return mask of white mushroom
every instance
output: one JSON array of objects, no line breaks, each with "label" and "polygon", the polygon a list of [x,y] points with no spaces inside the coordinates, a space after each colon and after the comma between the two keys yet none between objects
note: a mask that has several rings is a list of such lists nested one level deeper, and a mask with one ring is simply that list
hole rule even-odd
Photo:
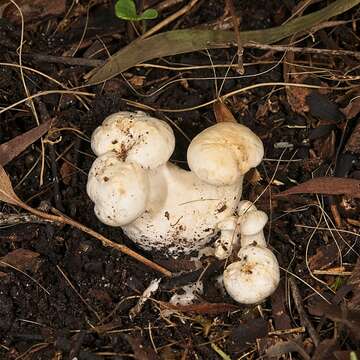
[{"label": "white mushroom", "polygon": [[96,129],[92,135],[91,144],[94,153],[98,156],[102,155],[110,151],[115,151],[124,161],[137,163],[144,168],[153,169],[167,162],[174,150],[175,144],[175,139],[172,130],[168,124],[161,120],[149,116],[141,112],[134,113],[130,112],[120,112],[111,115],[104,120],[101,126]]},{"label": "white mushroom", "polygon": [[108,225],[115,226],[120,226],[133,221],[143,214],[146,208],[149,191],[149,181],[147,172],[139,165],[135,163],[127,163],[122,161],[118,156],[116,152],[110,151],[98,157],[94,162],[90,170],[87,185],[87,192],[89,196],[95,204],[94,210],[99,220]]},{"label": "white mushroom", "polygon": [[[87,191],[90,197],[95,203],[95,210],[100,220],[110,225],[121,226],[128,237],[145,249],[149,250],[153,249],[165,252],[174,256],[200,249],[222,228],[221,223],[232,217],[236,210],[241,196],[243,175],[252,167],[258,165],[263,155],[263,147],[260,139],[245,126],[234,123],[219,123],[207,129],[194,138],[188,149],[188,161],[191,171],[187,171],[168,162],[174,148],[174,136],[170,127],[164,122],[140,112],[136,113],[122,112],[109,116],[92,136],[92,148],[99,157],[95,162],[89,176]],[[107,170],[106,159],[118,159],[114,170]],[[112,180],[105,183],[104,176]],[[140,193],[135,196],[135,189],[139,189]]]},{"label": "white mushroom", "polygon": [[247,201],[240,201],[238,208],[239,217],[238,222],[240,234],[241,249],[238,253],[239,260],[232,263],[225,269],[223,278],[225,287],[230,296],[239,303],[250,304],[257,303],[263,300],[274,292],[277,287],[280,280],[279,266],[276,257],[267,247],[264,236],[263,229],[268,219],[267,215],[263,211],[258,211],[252,203]]},{"label": "white mushroom", "polygon": [[252,168],[257,166],[261,162],[264,153],[262,141],[248,128],[242,125],[231,122],[221,122],[204,130],[193,139],[188,149],[187,158],[190,169],[201,179],[210,184],[219,186],[226,185],[232,185],[242,180],[242,176]]},{"label": "white mushroom", "polygon": [[245,304],[254,304],[263,301],[275,291],[279,282],[279,269],[276,258],[272,252],[267,248],[250,245],[241,249],[238,254],[239,260],[231,264],[225,269],[223,277],[225,288],[229,295],[237,302]]}]

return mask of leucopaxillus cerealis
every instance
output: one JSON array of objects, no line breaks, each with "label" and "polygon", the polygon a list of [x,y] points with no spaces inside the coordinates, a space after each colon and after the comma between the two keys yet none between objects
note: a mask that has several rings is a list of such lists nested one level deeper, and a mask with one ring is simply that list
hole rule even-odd
[{"label": "leucopaxillus cerealis", "polygon": [[201,249],[213,239],[218,237],[214,244],[216,256],[221,259],[228,258],[240,240],[241,247],[236,260],[227,266],[224,272],[224,284],[227,291],[236,301],[243,303],[256,303],[263,300],[275,290],[279,282],[279,267],[275,256],[267,246],[263,233],[267,218],[265,213],[257,210],[253,203],[241,201],[242,188],[244,175],[262,161],[264,150],[260,138],[245,126],[235,122],[220,122],[204,130],[191,141],[187,151],[187,160],[190,171],[182,169],[169,161],[175,146],[175,138],[171,127],[165,122],[141,112],[127,112],[123,111],[111,115],[94,131],[91,141],[92,148],[97,157],[92,166],[88,176],[87,193],[95,204],[94,211],[100,221],[111,226],[120,226],[128,237],[145,250],[159,250],[171,256],[175,257]]}]

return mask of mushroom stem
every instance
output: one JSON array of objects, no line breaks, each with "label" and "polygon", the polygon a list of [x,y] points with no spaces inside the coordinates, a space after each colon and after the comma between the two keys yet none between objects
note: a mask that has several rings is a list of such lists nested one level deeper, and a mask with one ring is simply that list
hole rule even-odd
[{"label": "mushroom stem", "polygon": [[215,241],[215,251],[214,256],[220,260],[224,260],[230,256],[232,251],[238,240],[238,234],[237,217],[231,216],[218,224],[218,229],[220,230],[220,234],[219,238]]}]

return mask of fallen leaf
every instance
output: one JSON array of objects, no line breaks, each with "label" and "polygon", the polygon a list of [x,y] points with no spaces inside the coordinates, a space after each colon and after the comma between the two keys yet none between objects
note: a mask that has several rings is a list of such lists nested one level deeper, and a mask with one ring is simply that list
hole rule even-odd
[{"label": "fallen leaf", "polygon": [[360,351],[356,351],[342,350],[338,350],[340,351],[336,351],[333,353],[336,359],[337,360],[352,360],[351,353],[354,353],[355,354],[357,359],[360,359]]},{"label": "fallen leaf", "polygon": [[317,194],[336,195],[347,194],[353,197],[360,198],[360,180],[348,178],[330,177],[319,177],[307,181],[303,183],[284,191],[274,195],[276,197],[282,197],[295,194],[302,194],[304,193]]},{"label": "fallen leaf", "polygon": [[72,175],[74,172],[74,168],[71,164],[67,162],[63,162],[63,163],[60,168],[60,171],[61,179],[65,185],[69,185],[71,181]]},{"label": "fallen leaf", "polygon": [[360,154],[360,121],[355,127],[350,136],[348,141],[347,142],[345,147],[345,151],[352,152],[358,154]]},{"label": "fallen leaf", "polygon": [[17,196],[14,191],[10,180],[3,167],[0,164],[0,201],[14,205],[18,205],[23,202],[21,202],[21,201]]},{"label": "fallen leaf", "polygon": [[355,97],[352,102],[351,100],[348,105],[344,108],[341,109],[342,112],[348,120],[349,120],[353,118],[360,113],[360,96]]},{"label": "fallen leaf", "polygon": [[127,341],[130,345],[134,353],[134,356],[136,360],[155,360],[159,359],[158,355],[155,352],[151,347],[148,347],[144,345],[142,339],[139,337],[135,337],[124,334],[123,335],[123,336]]},{"label": "fallen leaf", "polygon": [[309,111],[311,115],[319,119],[329,121],[332,123],[338,123],[343,119],[343,115],[336,104],[330,101],[327,96],[320,93],[316,91],[312,91],[306,99],[306,102],[309,107]]},{"label": "fallen leaf", "polygon": [[316,348],[312,358],[312,360],[331,360],[335,359],[334,356],[334,351],[338,349],[339,348],[338,341],[336,338],[331,338],[329,339],[325,339],[321,341],[317,348]]},{"label": "fallen leaf", "polygon": [[275,344],[276,345],[271,346],[267,349],[266,354],[267,358],[276,358],[280,357],[285,354],[293,352],[296,352],[300,354],[302,359],[306,359],[305,360],[309,359],[310,360],[310,357],[306,352],[302,345],[301,345],[297,342],[293,340],[288,340],[290,341],[280,341]]},{"label": "fallen leaf", "polygon": [[346,326],[354,335],[357,340],[360,340],[360,312],[358,311],[351,310],[348,308],[341,307],[337,305],[330,304],[322,302],[314,306],[317,308],[317,312],[323,316],[335,322],[338,322]]},{"label": "fallen leaf", "polygon": [[335,243],[331,243],[331,244],[318,247],[315,254],[309,258],[309,267],[311,271],[315,270],[316,269],[323,269],[328,267],[335,262],[338,258],[338,251],[339,251]]},{"label": "fallen leaf", "polygon": [[0,145],[0,165],[4,166],[17,156],[29,146],[37,140],[46,133],[49,129],[51,125],[51,120],[50,120],[14,138],[7,142]]},{"label": "fallen leaf", "polygon": [[357,260],[356,264],[352,272],[352,274],[348,280],[347,284],[351,286],[352,286],[353,294],[352,298],[349,300],[348,305],[350,309],[355,310],[360,310],[360,256]]},{"label": "fallen leaf", "polygon": [[178,305],[172,304],[165,302],[159,302],[164,308],[172,310],[189,313],[200,314],[218,314],[226,312],[233,311],[238,309],[238,307],[234,305],[225,303],[206,303],[186,305]]},{"label": "fallen leaf", "polygon": [[228,108],[223,102],[219,101],[218,101],[214,103],[213,108],[216,120],[218,123],[223,122],[237,122],[236,120],[229,109]]},{"label": "fallen leaf", "polygon": [[274,321],[276,331],[277,330],[287,329],[291,328],[291,321],[287,311],[286,305],[287,301],[285,293],[285,289],[284,280],[282,279],[278,287],[275,292],[271,296],[272,310],[272,314]]},{"label": "fallen leaf", "polygon": [[256,340],[256,339],[263,338],[268,335],[268,325],[266,321],[261,318],[257,318],[240,325],[233,328],[229,339],[230,343],[229,345],[232,353],[235,352],[239,353],[247,350]]},{"label": "fallen leaf", "polygon": [[[306,100],[309,95],[311,91],[309,88],[304,87],[290,86],[285,86],[287,101],[291,108],[295,113],[302,114],[309,112],[309,107]],[[295,57],[294,53],[290,51],[285,54],[285,60],[283,66],[284,79],[286,83],[290,83],[303,84],[307,77],[302,70],[302,69],[296,66],[292,65],[295,61]]]},{"label": "fallen leaf", "polygon": [[[310,93],[310,89],[305,87],[286,86],[286,90],[287,100],[291,107],[294,112],[299,114],[303,114],[309,111],[309,107],[307,104],[306,99]],[[289,82],[299,84],[304,82],[304,78],[299,76],[292,76],[289,80]]]},{"label": "fallen leaf", "polygon": [[29,250],[20,248],[12,251],[0,259],[0,267],[8,267],[7,263],[8,264],[22,271],[29,270],[35,271],[39,263],[39,258],[40,254]]},{"label": "fallen leaf", "polygon": [[[21,9],[25,22],[28,23],[32,21],[38,21],[46,17],[52,16],[56,16],[60,15],[64,13],[66,8],[66,0],[47,1],[49,0],[17,0],[17,4]],[[3,17],[8,19],[12,22],[19,24],[21,23],[21,18],[18,10],[14,5],[9,4],[3,11]]]}]

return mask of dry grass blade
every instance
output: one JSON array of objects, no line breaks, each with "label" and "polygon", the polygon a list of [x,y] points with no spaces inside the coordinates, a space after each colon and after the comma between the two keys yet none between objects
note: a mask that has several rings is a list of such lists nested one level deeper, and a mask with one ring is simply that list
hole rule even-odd
[{"label": "dry grass blade", "polygon": [[315,194],[338,195],[346,194],[356,198],[360,198],[360,180],[347,178],[333,177],[318,177],[305,182],[273,196],[282,197],[295,194],[301,194],[306,193]]},{"label": "dry grass blade", "polygon": [[[228,47],[236,43],[236,38],[234,32],[229,31],[213,30],[178,30],[166,32],[143,39],[135,41],[115,54],[103,65],[93,70],[85,76],[91,84],[101,83],[140,63],[156,58],[213,48],[221,48]],[[272,44],[296,33],[308,30],[314,26],[346,11],[359,4],[360,0],[338,0],[318,11],[298,18],[290,21],[282,26],[272,28],[263,30],[245,31],[241,33],[241,39],[244,44],[254,42],[265,44]]]},{"label": "dry grass blade", "polygon": [[3,167],[0,164],[0,201],[14,205],[20,205],[21,201],[17,196],[14,191],[10,180]]},{"label": "dry grass blade", "polygon": [[44,135],[49,129],[51,125],[51,121],[50,120],[14,138],[7,142],[0,145],[0,165],[4,166],[12,160],[17,156],[29,146]]}]

